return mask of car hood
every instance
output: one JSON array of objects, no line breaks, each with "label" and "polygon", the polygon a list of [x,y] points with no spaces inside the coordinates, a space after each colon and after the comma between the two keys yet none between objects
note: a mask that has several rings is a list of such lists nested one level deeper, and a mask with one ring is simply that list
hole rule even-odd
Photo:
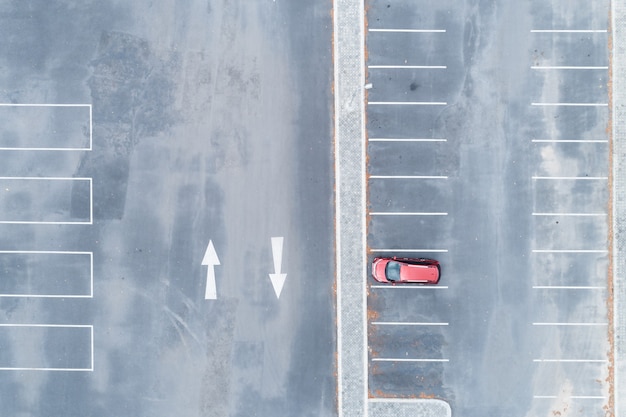
[{"label": "car hood", "polygon": [[372,270],[373,277],[378,281],[384,282],[388,282],[387,281],[385,274],[385,270],[386,266],[389,261],[390,260],[384,259],[379,259],[374,262]]}]

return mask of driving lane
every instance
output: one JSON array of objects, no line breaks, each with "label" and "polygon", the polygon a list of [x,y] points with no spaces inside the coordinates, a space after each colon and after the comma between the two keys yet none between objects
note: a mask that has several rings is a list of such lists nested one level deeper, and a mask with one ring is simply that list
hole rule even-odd
[{"label": "driving lane", "polygon": [[220,1],[196,2],[65,2],[29,1],[0,5],[4,48],[0,54],[0,118],[4,122],[0,139],[0,346],[0,402],[3,415],[126,416],[331,416],[336,415],[333,210],[331,160],[331,2],[300,3]]}]

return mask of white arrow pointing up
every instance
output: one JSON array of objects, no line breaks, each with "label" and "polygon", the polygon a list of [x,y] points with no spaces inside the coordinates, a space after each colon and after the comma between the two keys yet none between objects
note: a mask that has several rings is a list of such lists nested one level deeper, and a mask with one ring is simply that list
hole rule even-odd
[{"label": "white arrow pointing up", "polygon": [[277,298],[279,298],[286,279],[287,274],[281,273],[281,269],[283,246],[283,237],[272,237],[271,239],[274,267],[275,273],[271,273],[269,274],[271,282],[273,286]]},{"label": "white arrow pointing up", "polygon": [[210,240],[202,261],[202,265],[207,265],[207,279],[206,284],[205,299],[217,299],[215,276],[214,265],[220,265],[220,262],[216,252],[213,244],[211,240]]}]

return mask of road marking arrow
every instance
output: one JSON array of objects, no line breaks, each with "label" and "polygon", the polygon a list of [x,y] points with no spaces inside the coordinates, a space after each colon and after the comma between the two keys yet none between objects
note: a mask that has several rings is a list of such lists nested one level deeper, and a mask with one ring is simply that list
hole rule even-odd
[{"label": "road marking arrow", "polygon": [[205,299],[217,299],[214,265],[220,265],[220,262],[216,252],[213,244],[211,240],[210,240],[202,260],[202,265],[207,265],[207,279],[206,284]]},{"label": "road marking arrow", "polygon": [[271,282],[273,286],[277,298],[279,298],[286,279],[287,274],[281,273],[281,269],[283,246],[283,237],[272,237],[271,239],[274,267],[275,273],[271,273],[269,274]]}]

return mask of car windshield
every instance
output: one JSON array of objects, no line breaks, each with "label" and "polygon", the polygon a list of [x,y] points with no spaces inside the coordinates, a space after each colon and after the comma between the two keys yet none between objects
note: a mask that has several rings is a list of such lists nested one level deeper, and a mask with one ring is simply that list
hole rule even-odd
[{"label": "car windshield", "polygon": [[389,261],[386,267],[385,271],[386,277],[388,281],[399,281],[400,279],[400,269],[401,265],[397,262],[393,261]]}]

